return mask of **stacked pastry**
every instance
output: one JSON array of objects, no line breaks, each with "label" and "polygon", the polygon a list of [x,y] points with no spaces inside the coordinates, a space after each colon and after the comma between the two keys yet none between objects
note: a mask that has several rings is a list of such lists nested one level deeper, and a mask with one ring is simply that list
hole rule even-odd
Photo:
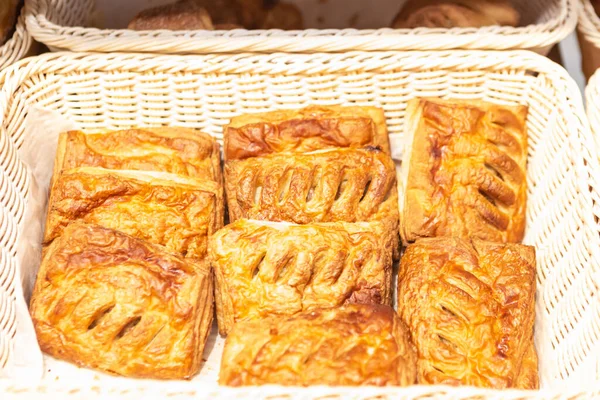
[{"label": "stacked pastry", "polygon": [[[378,258],[398,236],[382,239],[394,207],[385,203],[396,195],[387,193],[387,173],[392,174],[381,111],[372,109],[311,109],[237,118],[225,129],[225,177],[230,215],[234,223],[214,236],[210,250],[217,281],[217,309],[221,333],[228,333],[219,380],[228,385],[284,384],[377,385],[437,384],[468,385],[496,388],[538,388],[537,358],[533,342],[535,283],[535,250],[521,244],[525,225],[527,136],[525,126],[527,107],[503,107],[480,102],[413,100],[407,109],[405,157],[402,164],[400,199],[400,232],[406,249],[400,265],[398,281],[398,316],[386,305],[374,305],[374,264],[366,254]],[[378,136],[367,134],[370,121],[361,119],[365,114],[373,116]],[[335,234],[323,229],[323,221],[337,220]],[[254,218],[303,224],[243,221],[237,218]],[[353,272],[339,266],[341,262],[350,262]],[[364,149],[362,145],[379,145],[382,150]],[[381,159],[381,166],[374,168],[374,155]],[[371,241],[356,232],[368,230]],[[382,228],[368,227],[374,219]]]},{"label": "stacked pastry", "polygon": [[[302,385],[317,384],[386,384],[407,385],[414,382],[414,349],[407,339],[406,330],[391,308],[393,258],[398,252],[398,205],[395,166],[391,158],[385,118],[382,110],[371,107],[310,107],[300,110],[238,116],[224,129],[225,184],[231,224],[211,238],[210,254],[215,273],[217,312],[220,333],[228,336],[220,381],[229,385],[278,383]],[[282,351],[289,355],[281,360]]]},{"label": "stacked pastry", "polygon": [[42,350],[51,355],[77,364],[127,376],[159,378],[189,378],[198,371],[203,348],[211,326],[213,310],[213,282],[207,255],[207,238],[223,225],[223,198],[218,144],[208,135],[193,130],[173,128],[155,128],[88,134],[78,131],[63,133],[60,137],[51,186],[44,240],[44,254],[31,302],[31,314]]}]

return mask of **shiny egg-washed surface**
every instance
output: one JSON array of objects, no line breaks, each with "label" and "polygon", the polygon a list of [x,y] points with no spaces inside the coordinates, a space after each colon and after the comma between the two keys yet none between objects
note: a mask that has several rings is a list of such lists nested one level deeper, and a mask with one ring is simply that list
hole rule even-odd
[{"label": "shiny egg-washed surface", "polygon": [[350,305],[342,307],[309,311],[290,317],[273,317],[260,320],[238,322],[227,338],[221,364],[219,383],[223,385],[236,386],[271,384],[301,386],[318,385],[347,386],[368,385],[375,386],[394,385],[407,386],[415,383],[416,376],[414,347],[410,341],[408,331],[391,307],[382,305]]},{"label": "shiny egg-washed surface", "polygon": [[536,274],[535,249],[529,246],[452,238],[429,238],[420,240],[408,247],[402,259],[398,276],[398,313],[409,328],[418,353],[418,383],[425,384],[467,385],[501,389],[505,388],[536,389],[538,385],[538,362],[533,340],[535,313]]},{"label": "shiny egg-washed surface", "polygon": [[44,243],[48,244],[62,234],[66,226],[75,221],[80,221],[102,225],[166,247],[170,250],[188,257],[201,258],[206,257],[208,237],[222,226],[223,201],[219,185],[211,181],[202,181],[197,179],[170,174],[140,171],[120,171],[89,167],[81,167],[64,172],[57,178],[50,195]]},{"label": "shiny egg-washed surface", "polygon": [[295,153],[303,153],[326,149],[373,146],[380,148],[389,154],[390,150],[387,128],[384,112],[381,108],[371,107],[310,106],[302,109],[294,110],[284,110],[254,114],[245,114],[234,118],[224,129],[224,151],[226,160],[241,159],[282,152]]},{"label": "shiny egg-washed surface", "polygon": [[407,111],[407,139],[409,144],[402,167],[403,203],[401,207],[401,235],[406,243],[421,237],[448,236],[453,237],[470,237],[499,242],[521,242],[525,232],[527,186],[526,175],[527,153],[527,135],[525,123],[528,110],[525,106],[505,107],[479,101],[468,101],[415,99],[410,102]]},{"label": "shiny egg-washed surface", "polygon": [[199,370],[202,353],[210,328],[213,316],[213,291],[212,276],[207,262],[182,258],[167,252],[163,247],[153,245],[125,234],[95,225],[73,223],[66,228],[62,236],[50,245],[42,262],[32,297],[30,310],[39,343],[43,351],[53,356],[79,365],[125,376],[161,379],[177,379],[190,378]]},{"label": "shiny egg-washed surface", "polygon": [[222,229],[210,239],[209,253],[215,274],[217,311],[220,333],[226,335],[238,320],[256,319],[271,314],[284,316],[319,307],[331,307],[351,303],[384,304],[391,305],[392,265],[393,247],[396,242],[397,233],[379,222],[363,223],[318,223],[306,225],[252,221],[242,219]]}]

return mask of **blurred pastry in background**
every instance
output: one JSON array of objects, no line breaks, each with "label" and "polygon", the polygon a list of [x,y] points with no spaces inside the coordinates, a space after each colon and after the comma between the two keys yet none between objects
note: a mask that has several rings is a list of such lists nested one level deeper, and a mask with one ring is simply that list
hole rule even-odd
[{"label": "blurred pastry in background", "polygon": [[0,44],[5,43],[8,39],[10,34],[14,27],[16,22],[19,0],[2,0],[0,3]]},{"label": "blurred pastry in background", "polygon": [[181,30],[217,30],[240,29],[302,29],[303,23],[301,13],[295,5],[269,0],[180,0],[174,3],[145,10],[139,13],[130,23],[128,28],[135,30],[153,30],[158,29]]},{"label": "blurred pastry in background", "polygon": [[433,28],[465,28],[472,27],[476,28],[495,25],[508,26],[518,26],[520,18],[520,14],[508,0],[408,0],[393,22],[391,27],[396,29],[407,28],[411,29],[420,27]]}]

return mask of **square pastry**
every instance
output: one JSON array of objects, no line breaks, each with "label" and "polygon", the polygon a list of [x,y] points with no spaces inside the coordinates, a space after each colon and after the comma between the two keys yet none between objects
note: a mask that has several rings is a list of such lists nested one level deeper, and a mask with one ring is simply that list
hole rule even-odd
[{"label": "square pastry", "polygon": [[397,233],[379,222],[363,223],[319,223],[304,225],[284,223],[253,221],[241,219],[223,228],[210,239],[209,254],[216,278],[216,296],[218,321],[221,334],[226,335],[237,321],[264,317],[270,314],[285,316],[316,308],[339,306],[350,303],[379,304],[391,305],[391,289],[393,248],[397,240]]},{"label": "square pastry", "polygon": [[224,130],[224,151],[226,160],[242,159],[282,152],[293,153],[302,153],[334,148],[350,148],[370,146],[379,147],[389,155],[390,149],[385,115],[382,109],[374,107],[312,106],[296,110],[283,110],[264,113],[243,115],[233,118]]},{"label": "square pastry", "polygon": [[164,379],[189,379],[198,372],[213,316],[213,292],[211,271],[207,262],[188,259],[169,253],[162,247],[153,245],[120,232],[94,225],[75,223],[68,226],[61,237],[55,240],[48,248],[39,270],[31,301],[30,311],[41,349],[47,354],[79,365],[129,377]]},{"label": "square pastry", "polygon": [[527,147],[526,121],[528,108],[524,106],[500,106],[478,101],[464,101],[428,99],[414,99],[409,104],[406,116],[406,133],[407,143],[402,164],[400,198],[401,236],[406,244],[422,237],[451,236],[456,237],[470,237],[499,242],[521,242],[525,232],[527,187],[526,179]]},{"label": "square pastry", "polygon": [[165,246],[170,250],[188,257],[201,258],[206,256],[208,236],[217,231],[223,224],[224,205],[219,185],[214,182],[160,172],[110,170],[92,167],[82,167],[65,171],[58,176],[50,195],[44,241],[46,245],[61,235],[66,226],[75,221],[97,224],[123,232],[159,245]]},{"label": "square pastry", "polygon": [[288,386],[328,385],[333,386],[406,386],[416,383],[415,353],[408,331],[391,307],[380,305],[349,305],[337,308],[313,310],[289,317],[272,317],[260,320],[238,322],[226,340],[221,365],[219,380],[220,385],[243,386],[273,384]]},{"label": "square pastry", "polygon": [[93,133],[87,133],[80,131],[71,131],[62,133],[59,137],[56,160],[57,172],[83,166],[101,167],[108,169],[143,170],[165,172],[198,178],[206,178],[218,181],[220,176],[220,162],[219,145],[213,137],[208,134],[193,129],[174,127],[151,127]]},{"label": "square pastry", "polygon": [[54,180],[64,171],[84,166],[120,170],[139,170],[165,172],[201,179],[207,179],[222,183],[219,146],[214,138],[207,134],[193,129],[170,127],[157,127],[155,128],[139,128],[90,134],[79,131],[64,132],[60,135],[54,169]]},{"label": "square pastry", "polygon": [[289,154],[279,153],[241,160],[228,160],[225,164],[225,182],[230,220],[233,222],[241,218],[275,221],[284,221],[302,224],[317,222],[352,222],[383,221],[394,227],[398,227],[398,197],[395,166],[389,155],[376,148],[369,147],[362,149],[337,149],[301,154]]},{"label": "square pastry", "polygon": [[500,389],[508,388],[533,389],[538,388],[538,375],[537,356],[533,341],[535,313],[536,271],[535,251],[533,247],[517,244],[506,244],[483,241],[441,237],[421,239],[407,248],[401,262],[398,277],[398,314],[408,326],[417,349],[418,383],[425,384],[467,385]]}]

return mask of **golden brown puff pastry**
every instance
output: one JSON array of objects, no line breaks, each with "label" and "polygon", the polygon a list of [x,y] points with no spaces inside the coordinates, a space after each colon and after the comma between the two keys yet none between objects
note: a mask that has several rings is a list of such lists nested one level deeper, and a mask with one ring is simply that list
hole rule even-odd
[{"label": "golden brown puff pastry", "polygon": [[365,223],[327,223],[303,225],[245,220],[241,219],[221,229],[209,241],[209,254],[216,278],[217,315],[221,334],[226,335],[238,320],[257,319],[271,314],[282,315],[291,315],[310,309],[336,306],[352,303],[391,305],[392,257],[398,234],[379,222]]},{"label": "golden brown puff pastry", "polygon": [[281,152],[308,152],[331,148],[361,147],[370,146],[379,147],[389,154],[390,149],[385,115],[382,109],[374,107],[311,106],[300,110],[285,110],[256,114],[247,114],[233,118],[224,130],[224,154],[226,160],[242,159]]},{"label": "golden brown puff pastry", "polygon": [[[362,149],[340,149],[293,155],[281,153],[241,160],[226,161],[225,166],[226,191],[230,221],[233,222],[241,218],[274,221],[285,221],[300,224],[319,222],[357,222],[380,221],[386,223],[391,229],[398,228],[398,197],[395,166],[390,156],[377,148],[368,148]],[[399,257],[397,244],[395,250],[395,258]]]},{"label": "golden brown puff pastry", "polygon": [[263,320],[244,321],[237,323],[226,340],[221,365],[219,383],[223,385],[238,386],[273,384],[292,386],[326,385],[339,386],[352,386],[365,385],[384,386],[388,385],[403,386],[414,384],[416,378],[415,351],[407,329],[391,307],[382,305],[349,305],[337,308],[313,310],[289,317],[270,317]]},{"label": "golden brown puff pastry", "polygon": [[526,118],[528,109],[524,106],[499,106],[479,101],[417,100],[409,102],[406,118],[406,136],[408,140],[403,159],[400,197],[401,234],[405,242],[411,242],[420,237],[449,236],[458,237],[471,237],[500,242],[519,242],[523,239],[525,227],[527,187],[526,180],[527,146]]},{"label": "golden brown puff pastry", "polygon": [[214,182],[158,172],[109,170],[92,167],[82,167],[63,172],[57,180],[50,195],[44,243],[48,244],[62,234],[66,226],[74,221],[81,221],[100,225],[127,233],[141,239],[165,246],[170,250],[190,257],[201,258],[206,256],[208,236],[217,231],[223,224],[223,201],[218,185]]},{"label": "golden brown puff pastry", "polygon": [[409,0],[392,22],[392,27],[397,29],[406,28],[467,28],[471,27],[476,28],[495,25],[508,26],[517,26],[521,16],[509,0]]},{"label": "golden brown puff pastry", "polygon": [[452,238],[429,238],[420,240],[408,247],[401,261],[398,278],[398,312],[409,328],[418,353],[418,381],[422,384],[472,385],[480,387],[534,389],[538,387],[537,358],[533,341],[533,330],[535,315],[535,249],[529,246]]},{"label": "golden brown puff pastry", "polygon": [[13,30],[16,23],[20,0],[2,0],[0,3],[0,45],[5,43],[8,39],[11,32]]},{"label": "golden brown puff pastry", "polygon": [[71,131],[60,134],[54,170],[54,180],[62,171],[84,166],[123,170],[140,170],[166,172],[202,179],[209,179],[222,184],[219,144],[208,134],[191,129],[172,127],[158,127],[156,128],[139,128],[92,134],[87,134],[81,131]]},{"label": "golden brown puff pastry", "polygon": [[75,223],[66,228],[63,235],[49,246],[41,265],[31,301],[30,311],[41,349],[52,356],[80,365],[130,377],[169,379],[189,378],[198,372],[204,347],[211,325],[213,314],[212,276],[207,262],[185,259],[167,252],[164,248],[100,226]]}]

